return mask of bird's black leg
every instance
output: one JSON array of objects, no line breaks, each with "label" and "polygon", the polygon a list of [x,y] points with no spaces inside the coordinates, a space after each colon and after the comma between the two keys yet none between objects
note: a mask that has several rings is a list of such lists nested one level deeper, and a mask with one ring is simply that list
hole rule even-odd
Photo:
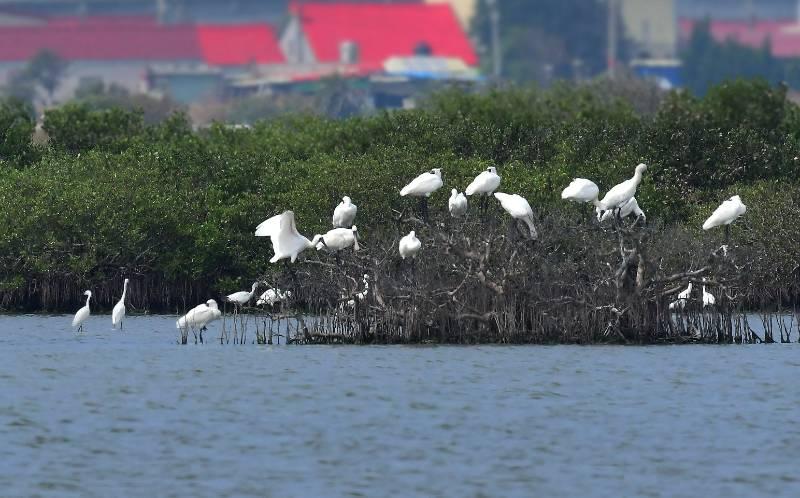
[{"label": "bird's black leg", "polygon": [[728,225],[725,225],[725,245],[727,245],[729,244],[730,236],[730,224],[726,224]]},{"label": "bird's black leg", "polygon": [[428,197],[426,196],[422,196],[421,199],[421,215],[424,222],[427,223],[428,221]]},{"label": "bird's black leg", "polygon": [[207,330],[205,326],[200,329],[200,343],[203,344],[203,331],[206,330]]},{"label": "bird's black leg", "polygon": [[197,344],[198,340],[197,333],[193,327],[192,330],[195,340],[195,344]]}]

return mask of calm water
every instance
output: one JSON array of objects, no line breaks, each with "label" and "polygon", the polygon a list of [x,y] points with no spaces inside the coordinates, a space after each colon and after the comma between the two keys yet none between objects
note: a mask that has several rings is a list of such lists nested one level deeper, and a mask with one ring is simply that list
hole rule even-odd
[{"label": "calm water", "polygon": [[75,336],[68,328],[69,317],[0,317],[0,496],[455,496],[614,496],[715,497],[800,496],[800,345],[632,347],[370,347],[177,345],[173,317],[131,317],[124,333],[111,330],[109,316],[92,317],[84,336]]}]

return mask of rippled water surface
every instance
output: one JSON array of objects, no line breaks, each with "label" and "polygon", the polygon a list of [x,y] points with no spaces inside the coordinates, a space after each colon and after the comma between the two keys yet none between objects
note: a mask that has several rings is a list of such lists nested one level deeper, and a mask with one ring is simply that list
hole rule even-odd
[{"label": "rippled water surface", "polygon": [[800,349],[798,345],[614,347],[356,347],[223,345],[177,345],[173,317],[132,317],[123,333],[111,330],[109,316],[92,316],[84,335],[76,336],[68,328],[69,317],[0,316],[0,496],[455,496],[614,496],[715,497],[800,496]]}]

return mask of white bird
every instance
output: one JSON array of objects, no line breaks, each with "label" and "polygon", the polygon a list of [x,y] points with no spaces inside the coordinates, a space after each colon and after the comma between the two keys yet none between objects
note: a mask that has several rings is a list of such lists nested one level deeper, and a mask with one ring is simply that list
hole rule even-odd
[{"label": "white bird", "polygon": [[633,177],[611,188],[600,202],[599,207],[605,210],[613,210],[621,207],[631,199],[635,194],[638,186],[641,182],[643,173],[647,170],[647,166],[641,162],[635,169],[635,173]]},{"label": "white bird", "polygon": [[704,284],[702,288],[703,300],[703,307],[711,306],[715,305],[716,300],[715,299],[715,298],[711,293],[706,291],[706,288]]},{"label": "white bird", "polygon": [[561,192],[561,199],[584,203],[591,202],[598,208],[602,206],[598,200],[599,194],[599,187],[593,182],[587,179],[580,178],[576,178]]},{"label": "white bird", "polygon": [[421,248],[421,242],[416,236],[414,231],[412,230],[405,236],[400,239],[399,246],[399,251],[402,259],[406,259],[408,257],[414,258]]},{"label": "white bird", "polygon": [[460,217],[465,215],[468,207],[467,199],[463,193],[459,193],[457,189],[452,189],[450,198],[448,203],[449,211],[452,217]]},{"label": "white bird", "polygon": [[510,214],[513,218],[522,220],[528,225],[532,239],[537,239],[537,232],[534,225],[533,214],[532,208],[526,199],[516,194],[509,194],[498,192],[493,194],[500,202],[504,210]]},{"label": "white bird", "polygon": [[691,295],[692,287],[692,283],[690,282],[685,290],[680,292],[677,296],[676,300],[669,304],[669,309],[680,309],[684,308],[687,302]]},{"label": "white bird", "polygon": [[347,301],[347,305],[350,307],[355,307],[355,300],[362,301],[367,298],[369,287],[369,275],[364,273],[363,278],[364,290],[361,292],[355,294],[355,298]]},{"label": "white bird", "polygon": [[441,176],[441,168],[434,168],[428,172],[423,173],[410,182],[410,183],[401,189],[400,194],[402,196],[428,197],[437,190],[442,187],[443,183]]},{"label": "white bird", "polygon": [[[637,218],[641,217],[646,222],[646,217],[644,213],[641,209],[635,197],[633,197],[619,208],[619,218],[624,218],[632,214]],[[598,207],[598,216],[601,222],[613,217],[613,210],[607,210],[601,213]]]},{"label": "white bird", "polygon": [[283,259],[290,258],[292,263],[296,260],[299,254],[304,250],[315,247],[323,235],[318,234],[310,241],[299,233],[296,228],[295,219],[293,211],[286,211],[281,214],[274,216],[266,220],[257,226],[255,233],[256,236],[265,236],[271,238],[273,247],[274,255],[270,260],[271,264]]},{"label": "white bird", "polygon": [[254,282],[250,292],[244,291],[239,291],[226,296],[225,300],[232,303],[236,306],[241,306],[245,305],[251,301],[256,290],[260,283],[258,282]]},{"label": "white bird", "polygon": [[495,167],[488,167],[486,171],[481,172],[469,185],[465,190],[466,195],[470,196],[474,194],[483,194],[487,196],[491,195],[499,186],[502,178],[498,175]]},{"label": "white bird", "polygon": [[178,319],[175,327],[182,331],[187,331],[190,329],[199,329],[200,333],[200,342],[203,343],[202,333],[206,328],[208,324],[221,318],[222,314],[218,307],[217,303],[214,299],[210,299],[205,303],[199,305],[192,309],[186,314]]},{"label": "white bird", "polygon": [[87,297],[85,306],[84,306],[77,311],[72,321],[72,328],[78,327],[77,333],[83,332],[83,324],[90,315],[90,305],[89,305],[92,294],[91,290],[86,290],[83,294]]},{"label": "white bird", "polygon": [[704,223],[702,227],[705,231],[715,227],[725,225],[729,225],[740,216],[746,212],[746,207],[742,202],[739,196],[735,195],[721,204]]},{"label": "white bird", "polygon": [[353,246],[354,250],[358,252],[359,248],[357,237],[357,228],[354,224],[351,228],[337,228],[329,231],[321,237],[316,245],[316,249],[319,250],[325,248],[331,251],[339,251],[347,248]]},{"label": "white bird", "polygon": [[273,307],[276,303],[281,302],[286,300],[292,296],[292,291],[283,291],[279,289],[275,288],[271,288],[261,294],[256,303],[257,306],[262,306],[266,304]]},{"label": "white bird", "polygon": [[341,201],[334,210],[332,221],[335,228],[345,228],[353,225],[357,212],[357,207],[348,196],[344,196]]},{"label": "white bird", "polygon": [[124,280],[123,291],[122,295],[119,301],[117,302],[112,311],[112,327],[115,328],[119,324],[121,331],[122,329],[122,322],[125,317],[126,313],[125,303],[127,287],[130,279],[126,278]]}]

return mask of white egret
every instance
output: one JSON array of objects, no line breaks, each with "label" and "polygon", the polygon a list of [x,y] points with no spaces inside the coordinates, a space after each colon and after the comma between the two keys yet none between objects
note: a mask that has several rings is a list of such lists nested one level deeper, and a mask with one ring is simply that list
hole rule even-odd
[{"label": "white egret", "polygon": [[406,259],[407,257],[414,258],[421,248],[421,242],[416,236],[414,231],[412,230],[405,236],[400,239],[399,246],[399,251],[402,259]]},{"label": "white egret", "polygon": [[125,277],[123,287],[123,292],[121,297],[114,307],[112,311],[112,327],[115,328],[119,324],[121,331],[123,327],[122,323],[125,317],[126,313],[125,303],[126,295],[129,279]]},{"label": "white egret", "polygon": [[292,296],[292,291],[283,291],[277,288],[271,288],[261,294],[256,303],[257,306],[261,306],[265,305],[274,306],[276,303],[285,301]]},{"label": "white egret", "polygon": [[335,228],[345,228],[353,225],[357,212],[357,207],[348,196],[344,196],[341,201],[334,210],[332,221]]},{"label": "white egret", "polygon": [[707,230],[719,226],[725,226],[725,236],[727,241],[730,235],[730,224],[746,212],[746,206],[742,203],[741,199],[738,195],[734,195],[729,199],[724,201],[703,224],[703,230]]},{"label": "white egret", "polygon": [[692,287],[692,283],[690,282],[685,290],[680,292],[677,296],[676,300],[669,304],[669,309],[680,309],[684,308],[687,302],[691,295]]},{"label": "white egret", "polygon": [[[715,305],[716,301],[715,296],[706,290],[706,286],[704,284],[702,287],[702,293],[703,307],[711,306]],[[705,278],[703,281],[705,282]]]},{"label": "white egret", "polygon": [[592,202],[596,207],[601,208],[602,206],[599,200],[599,187],[593,182],[587,179],[579,178],[575,178],[567,187],[562,190],[561,197],[563,199],[581,203]]},{"label": "white egret", "polygon": [[643,173],[648,169],[644,163],[640,163],[635,169],[635,173],[633,177],[611,188],[600,202],[599,207],[605,210],[615,210],[621,207],[633,197],[634,197],[638,186],[641,182]]},{"label": "white egret", "polygon": [[[638,219],[640,216],[646,222],[646,217],[644,213],[641,209],[635,197],[633,197],[619,208],[619,218],[624,218],[632,214]],[[607,210],[603,212],[598,211],[598,216],[601,222],[613,217],[613,210]]]},{"label": "white egret", "polygon": [[337,228],[329,231],[321,237],[316,245],[316,249],[319,250],[326,248],[330,251],[337,252],[353,245],[354,250],[358,252],[359,248],[357,237],[357,228],[354,224],[351,228]]},{"label": "white egret", "polygon": [[435,168],[427,172],[421,174],[400,190],[400,196],[405,196],[428,197],[443,185],[440,168]]},{"label": "white egret", "polygon": [[280,260],[289,258],[293,264],[301,252],[307,249],[315,247],[323,235],[318,234],[310,241],[305,237],[300,234],[297,230],[293,211],[286,211],[281,214],[274,216],[266,220],[257,226],[255,233],[256,236],[265,236],[271,238],[273,247],[274,255],[270,260],[271,263],[275,263]]},{"label": "white egret", "polygon": [[203,342],[202,332],[207,329],[207,325],[212,322],[221,318],[222,314],[218,307],[217,303],[214,299],[210,299],[205,303],[199,305],[192,309],[186,314],[178,319],[176,323],[176,327],[183,332],[190,330],[199,329],[200,333],[200,342]]},{"label": "white egret", "polygon": [[460,217],[465,215],[468,207],[467,199],[463,193],[459,193],[457,189],[452,189],[450,198],[448,203],[449,211],[452,217]]},{"label": "white egret", "polygon": [[469,184],[465,190],[466,195],[470,196],[474,194],[490,196],[499,186],[501,182],[501,178],[497,173],[497,169],[493,166],[482,172]]},{"label": "white egret", "polygon": [[418,176],[399,191],[401,196],[411,196],[420,197],[421,210],[423,219],[427,220],[428,214],[428,205],[427,200],[430,195],[437,190],[442,187],[443,183],[441,176],[441,168],[435,168]]},{"label": "white egret", "polygon": [[534,224],[532,208],[526,199],[516,194],[508,194],[499,192],[495,192],[493,196],[499,200],[504,210],[510,214],[513,218],[522,220],[527,224],[530,231],[531,239],[536,240],[538,236]]},{"label": "white egret", "polygon": [[230,294],[226,296],[225,300],[232,303],[236,306],[243,306],[249,303],[252,299],[254,295],[256,290],[260,284],[259,282],[254,282],[250,292],[244,291],[240,291]]},{"label": "white egret", "polygon": [[83,323],[89,318],[90,314],[90,301],[92,294],[91,290],[86,290],[83,294],[87,297],[85,305],[77,311],[72,321],[72,328],[78,327],[77,332],[79,333],[83,331]]}]

